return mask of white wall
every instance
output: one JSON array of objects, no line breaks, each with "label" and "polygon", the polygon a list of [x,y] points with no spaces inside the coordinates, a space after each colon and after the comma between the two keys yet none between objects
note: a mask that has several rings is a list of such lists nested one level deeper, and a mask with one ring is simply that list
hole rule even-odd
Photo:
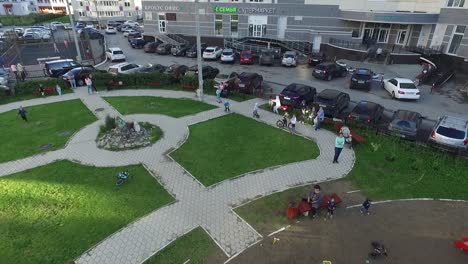
[{"label": "white wall", "polygon": [[378,11],[418,11],[430,13],[439,13],[441,7],[445,6],[447,0],[341,0],[340,9],[347,10],[364,10],[371,11],[369,10]]}]

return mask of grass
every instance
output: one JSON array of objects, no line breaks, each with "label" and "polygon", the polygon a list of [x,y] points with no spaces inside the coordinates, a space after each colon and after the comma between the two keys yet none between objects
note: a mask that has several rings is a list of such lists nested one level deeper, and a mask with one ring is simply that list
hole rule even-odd
[{"label": "grass", "polygon": [[48,24],[52,22],[71,23],[70,22],[69,16],[62,16],[60,17],[56,17],[58,18],[48,20],[43,22],[44,24]]},{"label": "grass", "polygon": [[199,227],[174,241],[161,251],[143,263],[146,264],[157,264],[161,263],[168,264],[181,264],[190,259],[189,264],[201,264],[205,263],[205,256],[211,255],[220,250],[213,241],[201,227]]},{"label": "grass", "polygon": [[126,115],[140,113],[169,115],[167,116],[176,117],[176,118],[209,110],[216,108],[215,106],[189,99],[180,99],[157,97],[136,96],[134,97],[122,96],[120,97],[105,97],[105,100],[118,110],[122,115]]},{"label": "grass", "polygon": [[[26,94],[21,93],[14,96],[10,96],[4,95],[2,90],[0,97],[0,105],[21,101],[33,99],[42,98],[42,96],[33,94],[34,93],[24,93]],[[62,87],[62,94],[66,94],[74,92],[70,89],[71,88],[66,87]],[[54,92],[53,96],[57,96],[56,92]],[[47,95],[44,97],[48,97],[51,95],[47,96]]]},{"label": "grass", "polygon": [[[155,209],[174,200],[155,179],[140,165],[123,167],[103,168],[88,167],[67,161],[61,161],[12,175],[0,178],[0,232],[3,236],[0,244],[1,262],[21,264],[32,263],[65,263],[69,260],[75,258],[100,241],[136,219],[149,213]],[[122,186],[116,186],[116,174],[127,168],[131,175],[130,180]]]},{"label": "grass", "polygon": [[[30,107],[26,107],[27,115],[29,123],[24,122],[17,113],[17,109],[4,113],[0,114],[0,142],[2,142],[2,151],[0,151],[0,162],[9,161],[29,156],[43,152],[40,147],[47,144],[53,144],[49,150],[55,150],[63,147],[71,136],[82,127],[96,120],[95,116],[78,100],[67,101]],[[61,137],[60,132],[69,132]]]},{"label": "grass", "polygon": [[176,160],[195,177],[206,186],[252,171],[278,165],[299,161],[314,159],[319,155],[319,149],[315,143],[302,137],[290,134],[284,131],[243,116],[236,114],[231,114],[194,125],[189,127],[190,135],[187,141],[177,150],[170,155]]}]

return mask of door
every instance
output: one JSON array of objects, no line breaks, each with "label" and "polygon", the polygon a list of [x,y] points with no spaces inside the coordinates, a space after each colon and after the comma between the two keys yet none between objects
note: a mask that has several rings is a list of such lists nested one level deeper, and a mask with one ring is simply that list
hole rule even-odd
[{"label": "door", "polygon": [[428,44],[429,36],[431,32],[432,28],[432,25],[423,25],[421,29],[421,31],[418,39],[417,46],[421,46],[426,47]]},{"label": "door", "polygon": [[162,33],[166,33],[166,21],[164,20],[160,20],[159,23],[159,32]]},{"label": "door", "polygon": [[363,42],[366,41],[371,38],[373,33],[373,29],[371,28],[366,28],[364,29],[363,38]]},{"label": "door", "polygon": [[262,25],[253,25],[253,37],[261,37],[262,35]]},{"label": "door", "polygon": [[285,32],[287,25],[287,17],[283,16],[280,16],[278,20],[278,38],[280,39],[284,39],[285,37]]},{"label": "door", "polygon": [[316,35],[315,37],[314,35],[313,46],[313,52],[318,52],[316,53],[320,52],[321,43],[322,39],[322,36],[320,35]]}]

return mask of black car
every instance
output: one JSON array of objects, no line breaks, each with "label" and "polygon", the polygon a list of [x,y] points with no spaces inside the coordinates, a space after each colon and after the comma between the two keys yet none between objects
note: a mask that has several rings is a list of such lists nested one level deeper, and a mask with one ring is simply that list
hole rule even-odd
[{"label": "black car", "polygon": [[128,42],[131,42],[132,39],[137,38],[142,38],[142,36],[140,32],[130,32],[127,37]]},{"label": "black car", "polygon": [[417,133],[421,125],[422,121],[422,117],[419,113],[411,111],[405,110],[398,110],[393,114],[392,120],[388,126],[388,130],[392,133],[401,137],[412,140],[416,140]]},{"label": "black car", "polygon": [[240,92],[248,94],[253,94],[256,90],[261,89],[261,88],[263,81],[263,76],[256,73],[254,73],[242,72],[238,77],[238,88]]},{"label": "black car", "polygon": [[164,74],[170,75],[174,80],[178,80],[187,72],[188,68],[188,66],[184,65],[175,64],[170,66],[164,71]]},{"label": "black car", "polygon": [[132,40],[131,38],[130,44],[132,48],[143,48],[146,43],[146,41],[142,38],[133,38]]},{"label": "black car", "polygon": [[173,46],[171,49],[171,54],[174,56],[186,56],[186,52],[191,48],[191,46],[187,44],[181,44],[183,45]]},{"label": "black car", "polygon": [[[186,55],[187,57],[196,58],[197,56],[197,45],[195,44],[186,51]],[[202,54],[207,47],[207,44],[203,43],[201,45],[201,52]]]},{"label": "black car", "polygon": [[308,63],[311,66],[315,66],[326,61],[326,57],[324,53],[313,53],[309,56]]},{"label": "black car", "polygon": [[81,39],[86,39],[87,37],[90,39],[103,39],[104,37],[105,36],[98,31],[92,28],[84,28],[80,30],[79,34]]},{"label": "black car", "polygon": [[109,26],[112,27],[116,28],[122,25],[122,24],[121,22],[109,20],[107,23],[108,28]]},{"label": "black car", "polygon": [[375,125],[381,118],[383,114],[384,108],[382,105],[373,102],[365,101],[360,101],[354,108],[348,116],[348,120],[353,121],[362,122],[368,124],[373,124]]},{"label": "black car", "polygon": [[149,42],[145,44],[143,48],[144,50],[144,52],[149,53],[155,53],[157,48],[159,44],[158,42]]},{"label": "black car", "polygon": [[45,62],[45,70],[47,74],[51,77],[58,77],[64,74],[74,68],[85,66],[71,59],[63,59],[61,60],[57,60]]},{"label": "black car", "polygon": [[313,103],[316,95],[316,88],[312,87],[302,84],[292,83],[282,90],[279,96],[280,101],[281,105],[286,105],[300,108],[304,107]]},{"label": "black car", "polygon": [[334,117],[338,117],[341,112],[348,107],[350,100],[349,94],[337,90],[331,89],[326,89],[317,94],[315,101],[315,106],[317,111],[321,107],[322,107],[326,116]]},{"label": "black car", "polygon": [[164,44],[160,44],[156,49],[156,53],[160,55],[165,55],[170,53],[171,51],[171,47],[172,49],[173,45],[168,43],[162,43]]},{"label": "black car", "polygon": [[371,70],[363,68],[357,68],[354,72],[351,78],[350,83],[350,89],[364,89],[370,92],[372,80],[373,74]]},{"label": "black car", "polygon": [[[219,73],[219,69],[209,66],[206,65],[202,67],[202,71],[203,79],[214,79]],[[189,68],[188,69],[186,73],[188,75],[192,74],[196,76],[198,76],[198,67],[199,66],[195,65]]]},{"label": "black car", "polygon": [[84,66],[86,67],[81,67],[75,68],[62,75],[62,79],[68,83],[69,80],[71,76],[74,76],[77,86],[83,86],[85,83],[84,79],[90,74],[91,74],[96,71],[95,70],[94,67],[88,66]]},{"label": "black car", "polygon": [[167,67],[160,64],[154,64],[156,65],[149,64],[145,66],[144,66],[139,69],[139,72],[145,73],[156,72],[162,73],[166,71]]},{"label": "black car", "polygon": [[339,65],[335,63],[324,63],[317,65],[313,71],[312,70],[312,74],[315,78],[322,79],[330,81],[334,78],[337,77],[344,77],[347,75],[347,71],[346,67]]}]

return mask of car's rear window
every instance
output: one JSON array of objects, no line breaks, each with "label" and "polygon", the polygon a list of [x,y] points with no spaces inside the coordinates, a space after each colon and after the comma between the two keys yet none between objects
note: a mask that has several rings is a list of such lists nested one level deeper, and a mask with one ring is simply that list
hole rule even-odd
[{"label": "car's rear window", "polygon": [[113,51],[113,54],[123,54],[123,51],[119,50],[115,50],[117,51]]},{"label": "car's rear window", "polygon": [[332,99],[325,98],[318,96],[316,100],[317,100],[318,103],[330,104],[334,104],[334,101],[336,100]]},{"label": "car's rear window", "polygon": [[204,50],[207,52],[212,52],[215,50],[211,48],[208,48]]},{"label": "car's rear window", "polygon": [[356,71],[356,74],[361,75],[369,75],[371,74],[369,70],[361,69],[360,69]]},{"label": "car's rear window", "polygon": [[316,69],[322,70],[326,70],[327,68],[327,66],[325,65],[318,65],[317,64]]},{"label": "car's rear window", "polygon": [[294,55],[292,54],[285,54],[284,57],[287,58],[294,58]]},{"label": "car's rear window", "polygon": [[354,112],[358,114],[367,114],[371,112],[372,112],[375,107],[375,105],[366,103],[360,103],[355,107]]},{"label": "car's rear window", "polygon": [[417,89],[417,88],[414,83],[400,83],[400,88],[405,89]]},{"label": "car's rear window", "polygon": [[245,52],[247,53],[242,53],[242,57],[243,56],[247,58],[249,58],[253,55],[249,52]]},{"label": "car's rear window", "polygon": [[465,132],[454,128],[450,128],[442,126],[439,126],[439,127],[436,132],[441,135],[447,137],[455,139],[465,139]]},{"label": "car's rear window", "polygon": [[234,52],[226,51],[228,52],[224,52],[221,54],[228,56],[232,55],[233,53]]}]

